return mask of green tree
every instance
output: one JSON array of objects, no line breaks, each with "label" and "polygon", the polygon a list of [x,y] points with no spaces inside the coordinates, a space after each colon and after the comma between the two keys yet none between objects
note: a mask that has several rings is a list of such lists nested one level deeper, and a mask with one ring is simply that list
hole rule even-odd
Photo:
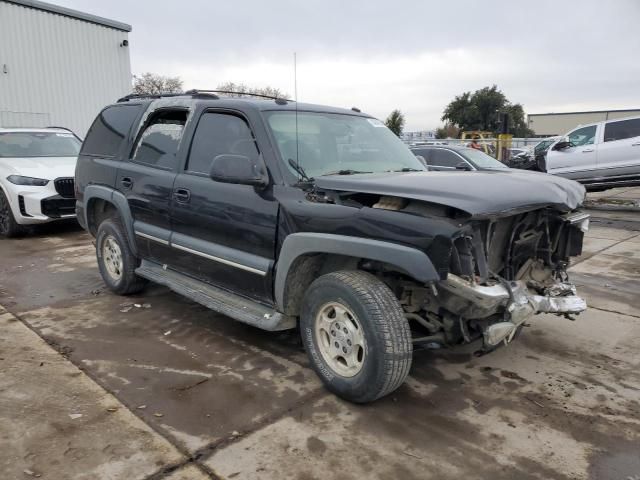
[{"label": "green tree", "polygon": [[182,89],[183,81],[178,77],[171,77],[149,72],[145,72],[139,76],[134,75],[133,78],[134,82],[133,89],[136,94],[142,94],[153,95],[171,93],[182,93]]},{"label": "green tree", "polygon": [[462,130],[469,130],[498,131],[500,126],[500,117],[503,112],[509,114],[509,132],[516,136],[527,136],[533,133],[527,127],[523,108],[521,104],[512,104],[494,84],[490,87],[485,87],[474,92],[466,92],[456,97],[448,104],[443,113],[442,120],[457,126]]},{"label": "green tree", "polygon": [[401,135],[405,124],[405,119],[403,115],[400,110],[396,109],[391,112],[385,121],[386,126],[395,134],[399,137]]},{"label": "green tree", "polygon": [[504,111],[509,114],[509,120],[510,124],[509,133],[512,133],[514,137],[527,137],[534,136],[535,132],[531,129],[528,126],[525,119],[525,113],[521,104],[510,104],[505,107]]},{"label": "green tree", "polygon": [[268,86],[264,87],[256,87],[248,86],[242,83],[226,82],[217,86],[216,90],[220,90],[234,93],[223,94],[230,97],[244,97],[252,95],[262,95],[280,98],[287,98],[288,94],[277,88]]},{"label": "green tree", "polygon": [[456,138],[460,135],[460,129],[452,123],[447,123],[442,127],[436,129],[435,135],[437,139]]}]

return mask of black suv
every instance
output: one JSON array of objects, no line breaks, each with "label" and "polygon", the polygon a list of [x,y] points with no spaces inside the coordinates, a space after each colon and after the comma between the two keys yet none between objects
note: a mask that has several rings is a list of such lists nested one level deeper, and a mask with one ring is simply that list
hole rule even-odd
[{"label": "black suv", "polygon": [[588,216],[576,210],[584,198],[584,187],[563,178],[517,171],[429,172],[401,141],[379,121],[361,112],[275,99],[224,98],[210,91],[191,91],[183,95],[124,98],[100,112],[83,143],[76,170],[77,218],[96,239],[97,260],[104,281],[116,294],[138,293],[149,279],[235,319],[266,330],[299,329],[313,368],[331,391],[353,402],[370,402],[396,389],[408,374],[414,348],[442,348],[476,342],[483,353],[510,342],[526,320],[543,311],[568,316],[587,308],[568,280],[566,270],[570,257],[580,254]]}]

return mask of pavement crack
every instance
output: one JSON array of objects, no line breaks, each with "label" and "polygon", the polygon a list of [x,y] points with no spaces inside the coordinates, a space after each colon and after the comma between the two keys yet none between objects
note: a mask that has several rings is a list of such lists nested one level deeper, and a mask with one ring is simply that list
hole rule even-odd
[{"label": "pavement crack", "polygon": [[286,408],[277,411],[270,415],[266,416],[259,421],[254,423],[252,428],[243,431],[236,435],[232,435],[215,441],[196,450],[193,455],[194,460],[199,464],[200,460],[204,460],[217,450],[228,446],[274,423],[290,414],[304,405],[308,403],[312,403],[324,396],[328,394],[324,388],[320,387],[303,396],[294,403]]},{"label": "pavement crack", "polygon": [[192,457],[190,457],[185,460],[178,463],[163,467],[154,473],[146,477],[144,480],[161,480],[173,474],[174,472],[192,465],[200,470],[205,475],[212,480],[224,480],[205,465],[200,464]]},{"label": "pavement crack", "polygon": [[631,239],[638,237],[639,235],[634,235],[634,236],[620,240],[615,243],[597,251],[590,255],[580,259],[570,264],[569,270],[577,265],[578,265],[597,256],[598,255],[614,247]]},{"label": "pavement crack", "polygon": [[639,318],[640,320],[640,315],[636,315],[628,313],[618,311],[610,309],[605,309],[605,308],[589,306],[588,308],[605,312],[610,313],[626,316],[634,318]]},{"label": "pavement crack", "polygon": [[198,386],[210,380],[210,378],[205,378],[195,383],[185,386],[172,388],[171,390],[178,391],[186,391]]}]

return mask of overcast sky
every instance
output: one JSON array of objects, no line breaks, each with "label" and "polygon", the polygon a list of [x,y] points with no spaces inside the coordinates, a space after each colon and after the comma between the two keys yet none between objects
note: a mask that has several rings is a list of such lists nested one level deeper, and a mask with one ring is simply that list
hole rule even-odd
[{"label": "overcast sky", "polygon": [[455,95],[496,83],[512,102],[522,103],[527,113],[604,109],[640,108],[640,0],[566,0],[528,2],[508,1],[473,1],[285,0],[222,1],[194,0],[112,0],[105,2],[86,0],[49,0],[54,3],[131,24],[130,45],[133,73],[152,72],[182,77],[185,88],[213,88],[225,81],[242,82],[252,86],[273,86],[293,95],[293,51],[298,53],[298,96],[301,101],[359,108],[382,119],[395,107],[406,114],[406,130],[431,129],[441,124],[442,109]]}]

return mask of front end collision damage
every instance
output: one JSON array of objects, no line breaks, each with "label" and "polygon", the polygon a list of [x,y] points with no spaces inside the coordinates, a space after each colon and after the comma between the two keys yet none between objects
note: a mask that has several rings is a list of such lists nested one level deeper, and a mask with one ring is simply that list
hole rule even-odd
[{"label": "front end collision damage", "polygon": [[554,284],[558,288],[547,289],[545,296],[534,291],[522,280],[510,282],[497,282],[492,285],[479,285],[449,273],[447,280],[438,283],[439,303],[450,312],[463,316],[469,315],[485,318],[501,313],[503,318],[481,328],[485,349],[491,349],[503,342],[508,343],[512,340],[519,327],[534,315],[540,313],[551,313],[568,316],[580,313],[586,309],[586,302],[576,295],[575,287],[568,283]]},{"label": "front end collision damage", "polygon": [[[449,347],[482,340],[484,352],[492,350],[498,345],[510,342],[528,319],[539,313],[549,313],[570,317],[585,310],[586,305],[569,282],[566,271],[570,258],[581,254],[583,235],[588,228],[589,216],[576,209],[584,197],[584,189],[573,181],[563,193],[562,185],[554,185],[554,201],[544,205],[536,198],[535,204],[525,205],[526,195],[522,195],[507,208],[495,209],[495,203],[481,210],[479,201],[471,213],[459,202],[432,203],[422,195],[391,195],[387,192],[357,191],[358,180],[350,175],[343,180],[351,182],[346,190],[339,189],[342,178],[316,184],[304,193],[278,195],[282,202],[279,232],[283,241],[289,235],[301,232],[327,233],[372,239],[413,247],[426,253],[437,273],[437,279],[423,283],[407,277],[405,269],[394,269],[392,254],[385,257],[386,261],[363,259],[357,267],[367,270],[383,279],[396,294],[412,327],[415,344],[430,348]],[[412,178],[419,174],[407,174]]]},{"label": "front end collision damage", "polygon": [[587,309],[586,302],[576,294],[575,286],[570,283],[566,271],[570,258],[581,253],[583,235],[588,228],[589,216],[579,211],[559,212],[554,209],[541,209],[501,218],[487,219],[480,222],[469,222],[457,237],[452,239],[448,259],[449,270],[446,279],[436,282],[436,294],[425,294],[422,305],[417,304],[411,295],[405,297],[405,304],[412,309],[412,315],[424,313],[427,318],[438,319],[444,328],[418,341],[431,346],[450,346],[482,339],[483,351],[489,351],[502,344],[509,343],[527,320],[540,313],[556,314],[570,319]]}]

